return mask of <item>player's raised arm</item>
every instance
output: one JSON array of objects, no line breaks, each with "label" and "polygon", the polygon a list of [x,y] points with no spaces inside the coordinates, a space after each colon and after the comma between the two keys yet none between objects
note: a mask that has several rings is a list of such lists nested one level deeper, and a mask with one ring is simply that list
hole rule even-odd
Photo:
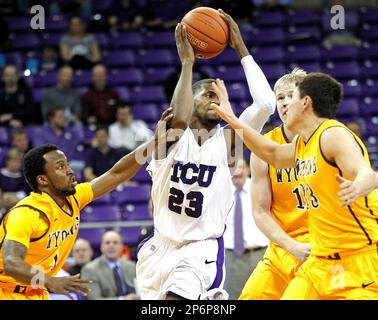
[{"label": "player's raised arm", "polygon": [[230,124],[230,125],[237,133],[241,138],[244,144],[261,159],[277,168],[286,168],[295,167],[295,154],[296,138],[292,143],[281,145],[264,137],[244,122],[237,118],[233,111],[229,100],[227,91],[223,81],[217,79],[216,82],[212,83],[213,88],[219,98],[220,104],[218,105],[212,102],[211,106],[219,115],[224,120]]},{"label": "player's raised arm", "polygon": [[370,194],[374,189],[378,188],[378,178],[374,171],[369,166],[364,158],[361,148],[352,135],[347,129],[340,127],[334,127],[325,131],[321,136],[320,145],[322,151],[327,160],[337,165],[337,166],[347,178],[339,176],[336,178],[339,180],[341,190],[338,194],[342,203],[344,206],[349,205],[355,201],[360,197]]},{"label": "player's raised arm", "polygon": [[159,148],[160,144],[165,144],[167,136],[171,131],[166,129],[166,124],[170,122],[173,117],[172,108],[168,108],[163,113],[160,120],[157,125],[156,129],[155,136],[119,160],[113,167],[103,174],[90,182],[93,190],[94,199],[100,197],[106,193],[110,192],[120,184],[133,177],[140,168],[145,162],[155,148]]},{"label": "player's raised arm", "polygon": [[173,118],[171,124],[172,128],[177,128],[185,130],[189,124],[192,116],[194,103],[192,89],[192,71],[195,58],[193,49],[188,41],[186,27],[179,22],[175,30],[175,36],[177,49],[181,64],[181,73],[172,98],[171,104],[170,104],[173,109]]},{"label": "player's raised arm", "polygon": [[274,112],[276,103],[275,96],[264,74],[261,69],[250,54],[245,44],[237,24],[232,17],[219,8],[219,12],[229,26],[230,32],[230,38],[229,42],[231,47],[235,49],[241,59],[241,63],[246,77],[250,93],[254,103],[243,111],[239,118],[251,126],[251,127],[260,132],[268,119]]}]

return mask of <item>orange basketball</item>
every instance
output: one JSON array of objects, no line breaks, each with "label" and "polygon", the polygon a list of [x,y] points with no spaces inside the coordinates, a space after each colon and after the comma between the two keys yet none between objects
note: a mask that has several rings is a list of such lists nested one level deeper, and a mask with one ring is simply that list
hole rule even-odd
[{"label": "orange basketball", "polygon": [[187,27],[188,38],[194,50],[194,52],[197,58],[206,59],[212,58],[220,54],[225,48],[227,44],[229,36],[229,30],[228,25],[220,15],[218,11],[209,7],[198,7],[188,12],[183,18],[181,22]]}]

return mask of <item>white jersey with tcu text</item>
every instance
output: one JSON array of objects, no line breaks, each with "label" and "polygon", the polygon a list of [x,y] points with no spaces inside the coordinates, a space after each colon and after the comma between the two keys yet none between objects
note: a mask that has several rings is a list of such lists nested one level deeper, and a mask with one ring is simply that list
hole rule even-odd
[{"label": "white jersey with tcu text", "polygon": [[177,243],[222,237],[225,229],[226,218],[233,204],[233,197],[231,175],[228,165],[227,150],[224,130],[219,124],[214,135],[199,146],[191,129],[188,127],[178,142],[174,145],[166,158],[161,160],[152,160],[146,170],[150,172],[153,181],[152,190],[152,198],[154,209],[154,226],[156,231],[165,237]]}]

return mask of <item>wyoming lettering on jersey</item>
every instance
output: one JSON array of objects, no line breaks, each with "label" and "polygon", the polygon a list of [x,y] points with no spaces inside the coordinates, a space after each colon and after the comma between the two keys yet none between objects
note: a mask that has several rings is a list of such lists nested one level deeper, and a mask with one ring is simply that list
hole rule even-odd
[{"label": "wyoming lettering on jersey", "polygon": [[76,234],[79,228],[79,225],[80,221],[79,217],[75,217],[75,224],[69,229],[57,230],[53,232],[51,232],[48,236],[48,243],[45,249],[49,249],[53,247],[58,248],[62,242],[63,243],[70,235],[70,237],[75,236],[76,238]]}]

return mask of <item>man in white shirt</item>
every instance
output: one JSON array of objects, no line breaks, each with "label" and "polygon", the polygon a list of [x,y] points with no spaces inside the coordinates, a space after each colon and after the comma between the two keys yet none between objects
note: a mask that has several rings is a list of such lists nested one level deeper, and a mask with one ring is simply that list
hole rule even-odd
[{"label": "man in white shirt", "polygon": [[146,123],[142,120],[134,120],[133,117],[132,107],[129,103],[125,102],[121,102],[117,107],[117,111],[116,115],[117,121],[109,126],[109,145],[114,148],[124,148],[127,153],[131,152],[140,145],[150,139],[153,135],[153,131],[149,129]]},{"label": "man in white shirt", "polygon": [[239,296],[249,276],[263,256],[269,242],[265,235],[258,229],[253,218],[250,196],[250,170],[247,162],[243,157],[237,161],[236,169],[232,177],[234,194],[235,200],[233,208],[227,218],[226,225],[226,230],[224,236],[224,242],[226,251],[225,262],[226,270],[225,289],[229,294],[229,299],[236,300]]}]

